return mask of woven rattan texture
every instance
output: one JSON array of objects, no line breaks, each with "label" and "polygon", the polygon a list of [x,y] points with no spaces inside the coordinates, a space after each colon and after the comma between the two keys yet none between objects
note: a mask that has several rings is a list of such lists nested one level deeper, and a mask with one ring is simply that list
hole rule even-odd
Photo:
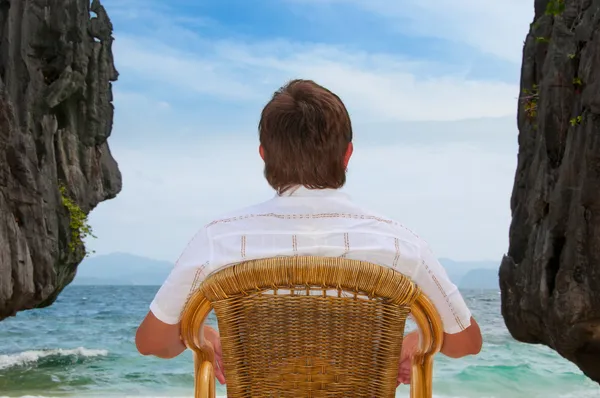
[{"label": "woven rattan texture", "polygon": [[420,292],[406,277],[390,269],[368,263],[340,258],[297,257],[260,260],[239,264],[220,271],[210,277],[201,285],[200,290],[212,302],[219,324],[227,384],[228,397],[394,397],[404,326],[412,304]]}]

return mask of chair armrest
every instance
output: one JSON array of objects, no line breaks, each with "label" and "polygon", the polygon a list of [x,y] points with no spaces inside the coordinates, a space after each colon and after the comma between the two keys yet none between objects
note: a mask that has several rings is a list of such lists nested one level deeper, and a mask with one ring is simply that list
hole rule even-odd
[{"label": "chair armrest", "polygon": [[215,377],[213,363],[209,360],[203,359],[203,354],[199,354],[195,351],[194,355],[195,371],[195,398],[216,398]]},{"label": "chair armrest", "polygon": [[416,302],[411,308],[412,315],[419,329],[420,341],[418,352],[414,355],[411,373],[411,398],[432,398],[432,390],[433,358],[441,349],[443,342],[443,328],[441,320],[434,306],[424,295],[420,295]]},{"label": "chair armrest", "polygon": [[210,343],[204,339],[204,323],[209,314],[212,309],[211,303],[203,296],[198,294],[193,296],[188,304],[187,304],[181,319],[181,336],[182,340],[187,347],[194,352],[195,382],[195,398],[214,398],[216,395],[214,365],[215,359],[214,349]]}]

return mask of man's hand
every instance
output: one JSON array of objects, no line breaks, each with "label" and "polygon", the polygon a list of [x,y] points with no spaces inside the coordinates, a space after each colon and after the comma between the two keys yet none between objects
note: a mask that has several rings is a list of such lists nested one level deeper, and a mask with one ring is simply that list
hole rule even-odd
[{"label": "man's hand", "polygon": [[417,353],[419,345],[419,336],[417,331],[410,333],[404,337],[403,342],[400,361],[399,365],[399,369],[397,381],[397,387],[401,384],[410,384],[411,379],[412,363],[413,356]]},{"label": "man's hand", "polygon": [[215,358],[215,375],[220,384],[224,385],[226,384],[223,367],[222,356],[222,351],[219,333],[213,328],[209,326],[204,326],[204,336],[205,342],[212,346],[214,350]]}]

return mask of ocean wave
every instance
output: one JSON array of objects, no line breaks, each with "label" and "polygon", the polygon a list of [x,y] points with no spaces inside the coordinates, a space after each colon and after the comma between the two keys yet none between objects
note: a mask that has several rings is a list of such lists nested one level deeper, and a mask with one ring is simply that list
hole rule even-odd
[{"label": "ocean wave", "polygon": [[63,358],[70,358],[81,359],[90,358],[108,355],[108,351],[101,349],[89,349],[82,347],[72,349],[58,349],[38,350],[26,351],[14,354],[6,355],[0,355],[0,370],[16,367],[27,366],[38,364],[42,359]]},{"label": "ocean wave", "polygon": [[[52,398],[50,397],[40,396],[36,396],[26,395],[28,396],[23,396],[17,398]],[[0,396],[0,398],[10,398],[12,397],[4,396]]]},{"label": "ocean wave", "polygon": [[[22,396],[17,398],[50,398],[52,397],[38,396],[39,395],[34,396],[30,395],[25,395],[27,396]],[[0,396],[0,398],[10,398],[12,397],[4,396]]]}]

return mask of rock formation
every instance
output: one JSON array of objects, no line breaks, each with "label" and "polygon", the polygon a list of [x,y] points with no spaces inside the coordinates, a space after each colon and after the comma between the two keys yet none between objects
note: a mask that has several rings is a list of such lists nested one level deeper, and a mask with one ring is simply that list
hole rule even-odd
[{"label": "rock formation", "polygon": [[535,17],[524,45],[521,75],[521,90],[518,110],[519,144],[518,162],[511,202],[512,218],[509,249],[501,264],[500,277],[503,316],[510,332],[518,341],[547,345],[576,364],[593,380],[600,382],[600,0],[535,0]]},{"label": "rock formation", "polygon": [[112,126],[113,114],[111,82],[117,79],[112,53],[112,25],[100,1],[78,0],[0,0],[0,319],[14,315],[17,311],[50,305],[64,287],[71,282],[86,251],[81,240],[88,232],[84,216],[101,201],[115,197],[121,188],[121,175],[107,145]]}]

